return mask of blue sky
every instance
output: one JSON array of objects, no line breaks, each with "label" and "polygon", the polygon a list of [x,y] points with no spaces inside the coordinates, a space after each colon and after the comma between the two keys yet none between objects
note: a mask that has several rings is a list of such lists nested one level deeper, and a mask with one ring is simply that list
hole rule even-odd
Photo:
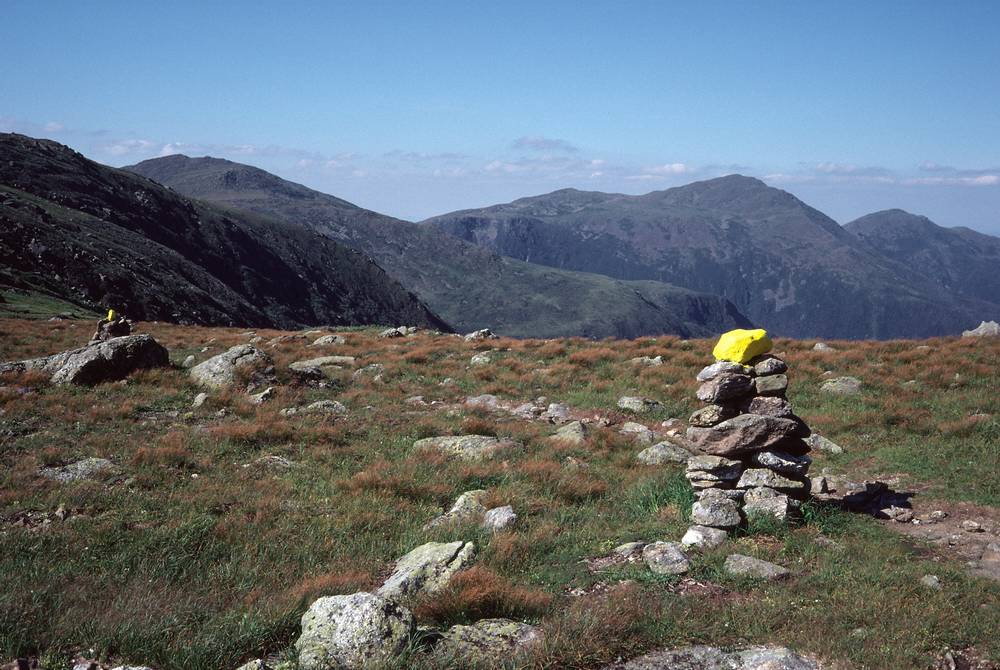
[{"label": "blue sky", "polygon": [[0,57],[6,65],[0,95],[0,129],[60,140],[101,162],[119,166],[170,152],[221,156],[256,165],[378,211],[413,219],[568,187],[638,194],[732,172],[759,176],[844,222],[873,210],[898,207],[929,216],[942,225],[964,225],[1000,235],[1000,2],[437,2],[91,2],[6,0],[1,6]]}]

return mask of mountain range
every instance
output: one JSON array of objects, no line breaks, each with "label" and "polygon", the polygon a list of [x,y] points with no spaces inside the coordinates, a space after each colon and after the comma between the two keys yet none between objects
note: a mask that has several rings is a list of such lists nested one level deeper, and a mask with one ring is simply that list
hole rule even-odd
[{"label": "mountain range", "polygon": [[506,256],[564,269],[586,268],[615,278],[665,281],[728,298],[753,321],[778,334],[793,337],[861,338],[923,337],[952,334],[1000,314],[1000,294],[992,290],[997,278],[981,279],[998,269],[996,249],[1000,240],[964,229],[944,229],[921,217],[877,213],[843,226],[786,192],[749,177],[732,175],[638,196],[566,189],[501,205],[440,215],[422,223]]},{"label": "mountain range", "polygon": [[945,228],[897,209],[871,214],[843,226],[789,194],[748,176],[732,175],[638,196],[565,189],[500,205],[445,214],[417,224],[380,214],[247,165],[210,157],[166,156],[120,169],[100,165],[56,142],[0,133],[0,286],[38,292],[89,308],[115,306],[138,318],[203,323],[290,327],[323,324],[404,324],[466,331],[485,326],[508,336],[630,337],[667,333],[693,338],[755,323],[783,336],[839,338],[920,337],[955,334],[985,319],[1000,319],[1000,239],[963,228]]}]

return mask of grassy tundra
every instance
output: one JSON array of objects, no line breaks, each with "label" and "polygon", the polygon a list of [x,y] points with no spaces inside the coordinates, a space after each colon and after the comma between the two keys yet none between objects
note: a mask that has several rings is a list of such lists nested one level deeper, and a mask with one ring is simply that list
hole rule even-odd
[{"label": "grassy tundra", "polygon": [[[76,651],[159,669],[226,670],[260,654],[288,654],[302,612],[318,596],[370,589],[384,578],[396,557],[429,540],[468,539],[478,546],[477,564],[436,597],[412,604],[420,623],[439,627],[497,615],[540,623],[547,637],[533,667],[594,667],[659,646],[774,642],[815,654],[836,668],[928,668],[946,647],[986,660],[1000,661],[1000,583],[967,575],[960,557],[894,531],[892,524],[809,504],[798,527],[753,527],[725,547],[699,555],[686,579],[654,575],[640,563],[593,574],[584,562],[630,540],[680,539],[692,497],[680,465],[644,466],[634,460],[641,448],[613,422],[683,420],[696,407],[694,375],[710,360],[711,341],[661,338],[630,341],[500,340],[477,342],[430,334],[378,340],[375,329],[344,329],[345,344],[316,350],[309,339],[291,339],[269,347],[279,378],[276,400],[257,407],[240,392],[211,393],[202,407],[190,408],[198,390],[181,367],[136,373],[126,381],[89,388],[54,387],[33,376],[0,380],[0,660],[37,654],[46,668],[62,667]],[[959,505],[988,514],[1000,505],[1000,429],[997,373],[1000,339],[831,343],[835,351],[812,351],[812,341],[777,340],[775,351],[790,363],[790,400],[812,428],[845,447],[843,455],[815,452],[814,474],[825,468],[858,478],[892,478],[894,489],[916,491],[915,506]],[[554,426],[463,406],[464,398],[486,393],[518,403],[544,396],[585,416],[611,419],[578,447],[549,441]],[[91,322],[0,320],[0,360],[20,359],[80,346],[90,336]],[[494,505],[511,504],[521,517],[515,528],[492,536],[474,526],[421,529],[464,491],[483,488]],[[411,450],[416,438],[465,433],[510,436],[528,447],[504,460],[467,464]],[[141,324],[170,350],[175,364],[192,354],[201,360],[249,339],[244,330]],[[380,381],[346,368],[330,389],[296,385],[287,364],[329,353],[357,356],[355,369],[377,362],[386,368]],[[735,550],[792,567],[794,578],[776,585],[734,580],[721,571],[722,560]],[[88,457],[110,458],[119,469],[95,480],[60,484],[38,476],[38,469]],[[323,398],[337,399],[349,408],[348,416],[332,421],[309,415],[283,417],[279,409]],[[864,381],[861,396],[837,397],[818,392],[826,369]],[[629,418],[615,409],[621,395],[644,395],[663,402],[657,414]],[[629,358],[661,355],[662,367],[636,367]],[[942,578],[940,592],[923,587],[919,579],[930,572]],[[284,456],[294,467],[270,468],[262,456]],[[475,352],[493,351],[488,365],[469,366]],[[399,662],[402,668],[420,664],[417,655]],[[257,331],[266,341],[285,332]]]}]

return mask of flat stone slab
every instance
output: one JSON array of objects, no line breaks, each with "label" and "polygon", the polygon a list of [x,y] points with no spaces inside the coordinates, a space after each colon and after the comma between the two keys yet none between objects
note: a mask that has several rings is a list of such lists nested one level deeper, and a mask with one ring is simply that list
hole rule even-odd
[{"label": "flat stone slab", "polygon": [[766,449],[795,434],[799,429],[799,423],[790,419],[754,414],[743,414],[708,428],[690,427],[685,435],[693,445],[705,453],[722,456],[728,456],[762,450]]},{"label": "flat stone slab", "polygon": [[791,573],[787,568],[770,562],[748,556],[737,554],[732,554],[726,558],[723,568],[729,575],[741,577],[750,577],[768,580],[776,580],[788,577]]}]

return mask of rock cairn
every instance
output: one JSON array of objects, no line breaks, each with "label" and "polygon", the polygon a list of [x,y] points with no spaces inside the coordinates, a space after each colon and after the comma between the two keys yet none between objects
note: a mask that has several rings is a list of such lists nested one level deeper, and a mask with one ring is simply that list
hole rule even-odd
[{"label": "rock cairn", "polygon": [[697,451],[688,461],[686,476],[696,492],[697,499],[692,508],[692,518],[695,528],[733,529],[754,515],[766,515],[784,521],[810,493],[808,476],[810,445],[803,439],[811,433],[805,423],[795,415],[786,395],[788,384],[786,362],[768,352],[752,357],[746,364],[722,360],[706,367],[696,376],[700,385],[696,397],[707,405],[690,416],[687,438]]}]

